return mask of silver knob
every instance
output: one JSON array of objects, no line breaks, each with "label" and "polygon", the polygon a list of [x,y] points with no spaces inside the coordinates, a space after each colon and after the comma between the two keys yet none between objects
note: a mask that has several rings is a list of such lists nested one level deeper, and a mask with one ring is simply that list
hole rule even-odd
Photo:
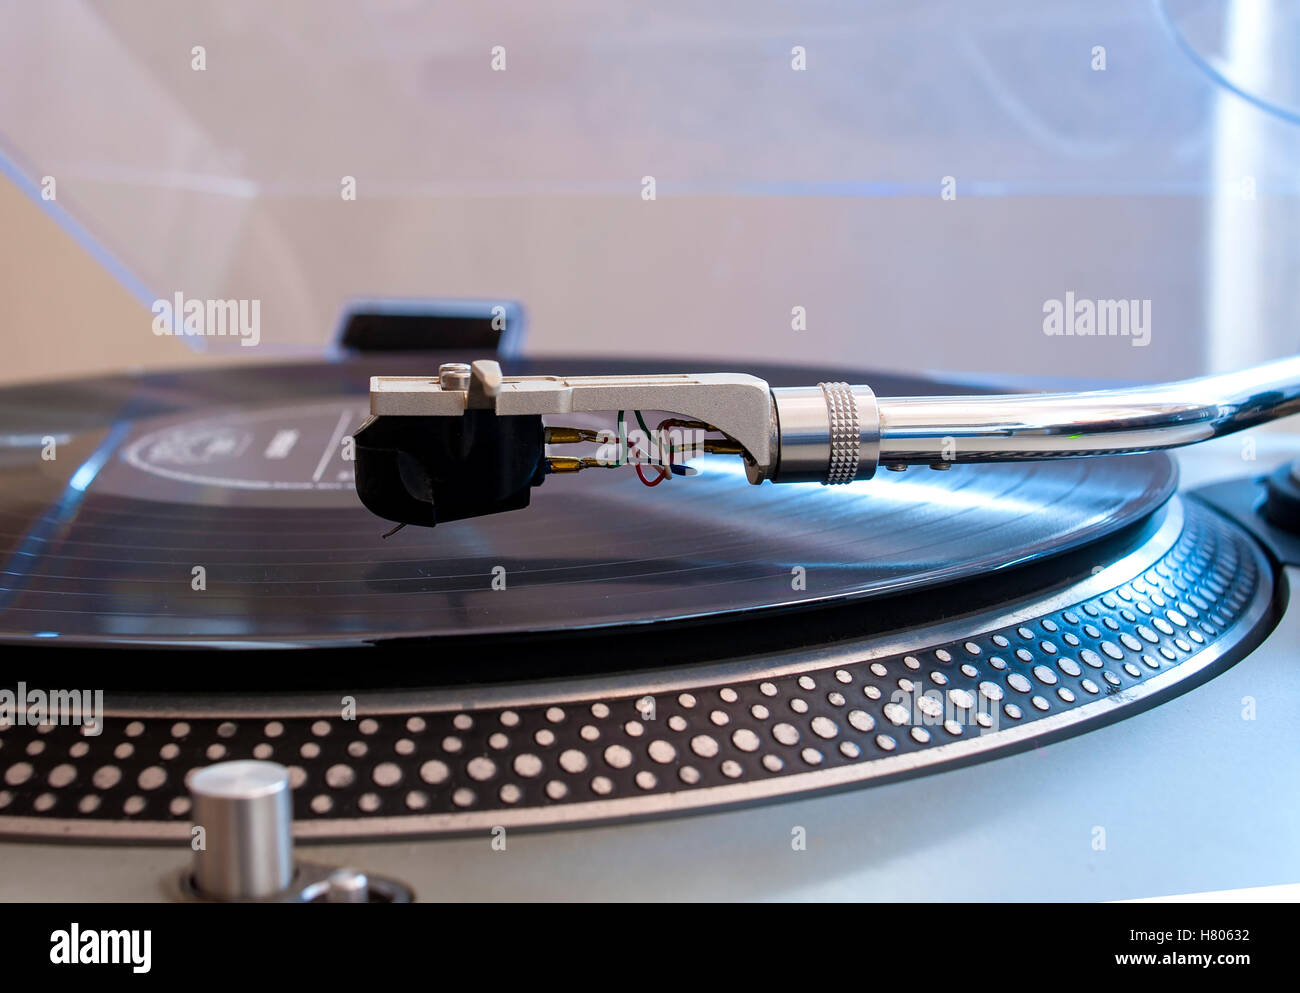
[{"label": "silver knob", "polygon": [[341,868],[332,872],[327,880],[326,902],[355,903],[369,903],[369,881],[366,875],[353,869]]},{"label": "silver knob", "polygon": [[441,389],[450,391],[455,390],[468,390],[471,378],[471,365],[464,363],[442,363],[439,367],[439,382]]},{"label": "silver knob", "polygon": [[264,899],[280,893],[290,885],[294,872],[290,775],[285,767],[276,763],[250,760],[219,763],[193,771],[186,780],[193,800],[193,823],[204,830],[204,847],[194,854],[193,887],[204,898],[224,900]]}]

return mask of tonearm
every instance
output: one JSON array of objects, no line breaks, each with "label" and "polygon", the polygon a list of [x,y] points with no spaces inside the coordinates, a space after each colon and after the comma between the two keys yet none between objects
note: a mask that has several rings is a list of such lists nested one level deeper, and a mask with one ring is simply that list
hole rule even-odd
[{"label": "tonearm", "polygon": [[[370,380],[371,418],[355,433],[357,490],[365,506],[384,519],[425,526],[526,507],[530,491],[549,474],[633,465],[649,484],[692,472],[687,462],[697,454],[730,454],[742,457],[749,481],[845,483],[872,478],[878,467],[899,471],[916,464],[943,470],[964,463],[1047,460],[1142,452],[1194,444],[1300,411],[1300,355],[1237,372],[1157,385],[1074,393],[907,397],[879,397],[868,386],[834,382],[794,388],[772,388],[762,379],[742,374],[595,376],[504,376],[495,360],[443,364],[436,376],[379,376]],[[545,426],[542,418],[593,413],[617,414],[616,428]],[[594,455],[548,455],[547,447],[596,444]],[[641,411],[669,412],[671,416],[650,429]],[[625,412],[634,412],[637,424],[630,428]]]}]

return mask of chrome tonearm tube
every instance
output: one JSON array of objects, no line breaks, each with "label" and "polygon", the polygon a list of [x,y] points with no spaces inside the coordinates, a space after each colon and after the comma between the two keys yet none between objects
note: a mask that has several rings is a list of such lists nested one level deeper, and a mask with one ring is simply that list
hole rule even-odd
[{"label": "chrome tonearm tube", "polygon": [[885,465],[931,463],[943,458],[945,442],[955,442],[956,454],[949,461],[977,462],[1030,461],[1142,452],[1190,445],[1300,412],[1300,356],[1294,356],[1241,371],[1163,384],[1079,393],[929,397],[879,398],[877,402],[882,425],[879,461]]},{"label": "chrome tonearm tube", "polygon": [[[757,377],[735,374],[582,377],[504,376],[495,361],[442,365],[437,377],[376,377],[371,380],[371,417],[356,434],[357,486],[363,502],[378,515],[403,523],[432,524],[527,506],[529,489],[550,473],[621,467],[635,461],[680,473],[672,445],[659,444],[659,432],[675,426],[722,436],[695,447],[695,451],[741,455],[750,481],[843,483],[871,478],[880,465],[896,470],[919,464],[944,469],[966,462],[1054,460],[1167,449],[1207,440],[1300,411],[1300,355],[1241,371],[1159,385],[1075,393],[878,398],[869,386],[829,383],[797,388],[771,388]],[[625,438],[582,428],[543,427],[542,416],[646,410],[672,412],[633,460]],[[606,442],[606,458],[548,456],[546,446]]]}]

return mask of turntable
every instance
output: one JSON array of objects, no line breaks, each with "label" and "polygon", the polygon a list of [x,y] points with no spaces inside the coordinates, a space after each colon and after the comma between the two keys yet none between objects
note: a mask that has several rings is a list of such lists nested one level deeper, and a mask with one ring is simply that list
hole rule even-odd
[{"label": "turntable", "polygon": [[[667,378],[665,364],[501,357],[446,351],[353,355],[329,362],[92,379],[0,389],[3,428],[1,625],[12,697],[0,728],[0,830],[12,869],[0,891],[37,872],[60,895],[47,861],[92,858],[102,896],[176,899],[196,820],[194,774],[219,762],[277,763],[288,769],[293,834],[315,862],[356,865],[419,895],[704,895],[715,871],[748,895],[1035,896],[1050,857],[1057,892],[1106,897],[1214,888],[1222,879],[1298,870],[1290,801],[1298,769],[1288,727],[1300,689],[1286,571],[1300,563],[1288,472],[1189,491],[1166,447],[1208,438],[1296,410],[1296,360],[1199,383],[1086,397],[987,396],[973,386],[842,370],[748,367]],[[1242,853],[1239,867],[1197,862],[1194,837],[1150,832],[1150,810],[1195,821],[1223,803],[1250,814],[1198,842]],[[86,691],[88,719],[75,726],[40,723],[41,710],[72,689]],[[667,846],[696,853],[674,868],[653,855]],[[1237,763],[1244,740],[1268,765]],[[131,843],[103,859],[101,843]]]}]

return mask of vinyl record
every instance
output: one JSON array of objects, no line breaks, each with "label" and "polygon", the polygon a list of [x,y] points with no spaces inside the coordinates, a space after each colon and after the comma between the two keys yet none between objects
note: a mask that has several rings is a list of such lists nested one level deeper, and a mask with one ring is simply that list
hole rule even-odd
[{"label": "vinyl record", "polygon": [[[357,501],[344,441],[366,416],[370,374],[410,374],[453,357],[392,355],[311,364],[102,379],[0,390],[0,561],[0,636],[6,640],[57,639],[62,643],[273,646],[354,644],[396,638],[578,629],[708,617],[921,590],[1006,570],[1084,545],[1139,520],[1165,501],[1176,484],[1172,460],[1161,454],[1053,463],[957,466],[944,474],[921,468],[844,486],[748,484],[735,457],[706,457],[698,473],[648,490],[630,470],[548,478],[527,510],[380,537],[388,527]],[[800,385],[834,377],[869,383],[883,394],[936,393],[934,382],[823,370],[747,369],[777,385]],[[651,366],[550,360],[507,363],[507,374],[647,371]]]}]

